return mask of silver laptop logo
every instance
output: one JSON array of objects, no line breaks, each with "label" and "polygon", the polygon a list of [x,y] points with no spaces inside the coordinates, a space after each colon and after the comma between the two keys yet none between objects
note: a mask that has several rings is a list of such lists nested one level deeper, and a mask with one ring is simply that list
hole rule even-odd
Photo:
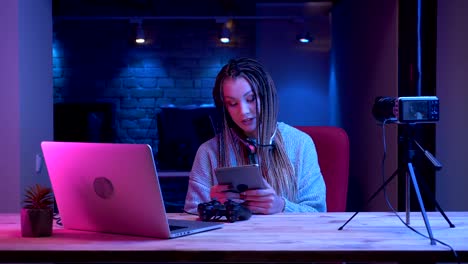
[{"label": "silver laptop logo", "polygon": [[99,177],[94,180],[93,185],[95,193],[100,197],[104,199],[107,199],[111,197],[114,193],[114,188],[111,181],[108,179],[104,177]]}]

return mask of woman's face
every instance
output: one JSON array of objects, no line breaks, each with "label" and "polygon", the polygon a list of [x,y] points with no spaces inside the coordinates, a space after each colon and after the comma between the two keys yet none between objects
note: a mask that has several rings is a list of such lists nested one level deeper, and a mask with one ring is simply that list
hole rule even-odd
[{"label": "woman's face", "polygon": [[257,117],[256,108],[258,101],[250,85],[246,79],[242,77],[236,78],[228,78],[224,80],[222,86],[224,103],[227,110],[235,124],[241,128],[247,137],[257,138]]}]

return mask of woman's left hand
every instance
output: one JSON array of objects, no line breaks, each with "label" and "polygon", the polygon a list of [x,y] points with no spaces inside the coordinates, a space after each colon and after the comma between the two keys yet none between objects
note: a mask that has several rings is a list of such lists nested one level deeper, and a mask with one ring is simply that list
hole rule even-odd
[{"label": "woman's left hand", "polygon": [[242,205],[246,207],[253,213],[256,214],[273,214],[278,213],[283,211],[285,204],[285,200],[275,192],[275,190],[264,180],[267,187],[268,188],[262,189],[248,190],[240,194],[240,199],[245,201]]}]

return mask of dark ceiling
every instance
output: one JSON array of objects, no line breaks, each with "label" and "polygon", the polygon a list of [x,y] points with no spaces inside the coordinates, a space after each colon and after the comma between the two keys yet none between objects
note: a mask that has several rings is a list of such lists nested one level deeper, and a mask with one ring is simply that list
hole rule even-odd
[{"label": "dark ceiling", "polygon": [[53,0],[53,14],[55,17],[68,16],[162,16],[250,16],[255,15],[257,4],[295,5],[309,3],[333,3],[337,0],[323,0],[319,1],[303,0],[197,0],[102,0]]}]

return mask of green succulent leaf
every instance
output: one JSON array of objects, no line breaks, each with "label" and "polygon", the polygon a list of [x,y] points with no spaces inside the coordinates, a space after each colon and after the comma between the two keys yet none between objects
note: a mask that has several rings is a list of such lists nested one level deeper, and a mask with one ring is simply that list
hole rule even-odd
[{"label": "green succulent leaf", "polygon": [[48,187],[43,186],[39,184],[34,185],[27,188],[25,193],[25,197],[23,201],[24,205],[25,208],[36,209],[42,209],[51,208],[54,202],[54,198],[53,196],[52,189]]}]

